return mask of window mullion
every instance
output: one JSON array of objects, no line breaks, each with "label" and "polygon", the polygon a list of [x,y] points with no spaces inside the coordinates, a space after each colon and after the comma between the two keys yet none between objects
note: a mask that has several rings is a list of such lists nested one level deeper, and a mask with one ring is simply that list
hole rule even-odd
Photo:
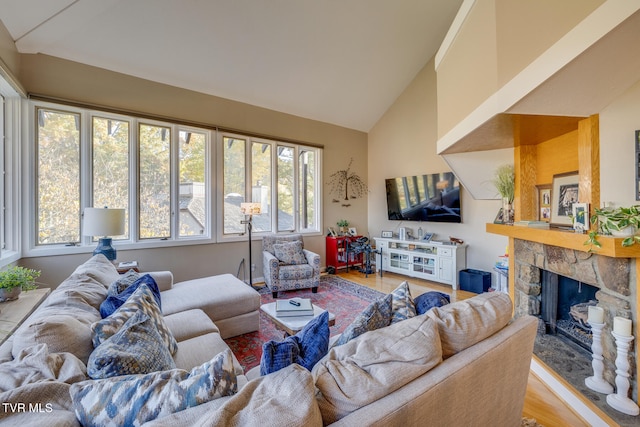
[{"label": "window mullion", "polygon": [[140,207],[139,203],[140,187],[139,148],[140,150],[139,137],[139,120],[133,118],[130,125],[130,145],[129,149],[130,159],[130,165],[129,169],[130,177],[130,185],[129,204],[130,208],[129,217],[129,237],[132,242],[139,242],[139,229]]}]

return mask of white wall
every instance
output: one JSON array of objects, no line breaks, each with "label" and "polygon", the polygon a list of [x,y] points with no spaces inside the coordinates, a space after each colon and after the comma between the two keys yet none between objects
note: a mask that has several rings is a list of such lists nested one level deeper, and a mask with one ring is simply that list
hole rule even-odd
[{"label": "white wall", "polygon": [[618,206],[626,206],[640,204],[635,198],[635,131],[640,129],[640,80],[623,95],[608,106],[600,113],[600,159],[601,181],[601,202]]},{"label": "white wall", "polygon": [[474,200],[468,191],[463,189],[461,199],[463,222],[459,224],[451,224],[390,221],[387,218],[385,179],[394,177],[442,172],[450,170],[444,160],[436,154],[437,131],[436,78],[433,60],[428,62],[404,92],[371,130],[368,137],[368,157],[369,187],[368,214],[369,232],[371,237],[380,236],[381,230],[396,230],[400,226],[412,228],[415,232],[421,226],[423,230],[436,233],[435,239],[447,239],[452,236],[462,239],[469,245],[467,252],[467,267],[491,272],[498,256],[504,254],[508,241],[506,237],[485,233],[485,223],[493,221],[501,205],[500,200]]}]

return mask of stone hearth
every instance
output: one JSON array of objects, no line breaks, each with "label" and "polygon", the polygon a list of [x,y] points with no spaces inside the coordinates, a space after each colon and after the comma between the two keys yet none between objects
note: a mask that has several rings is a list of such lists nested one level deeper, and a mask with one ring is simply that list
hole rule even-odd
[{"label": "stone hearth", "polygon": [[[633,319],[634,324],[638,324],[632,307],[636,297],[635,259],[623,258],[615,258],[523,240],[514,239],[514,270],[515,284],[514,288],[515,316],[529,315],[539,316],[541,307],[541,271],[546,270],[597,287],[596,297],[599,306],[605,309],[605,325],[602,335],[603,339],[604,377],[610,384],[615,385],[615,368],[616,348],[615,341],[611,333],[614,317],[619,316]],[[636,402],[638,395],[638,371],[635,361],[635,352],[630,351],[629,360],[632,374],[630,379],[631,387],[630,397]],[[634,330],[637,339],[637,332]]]}]

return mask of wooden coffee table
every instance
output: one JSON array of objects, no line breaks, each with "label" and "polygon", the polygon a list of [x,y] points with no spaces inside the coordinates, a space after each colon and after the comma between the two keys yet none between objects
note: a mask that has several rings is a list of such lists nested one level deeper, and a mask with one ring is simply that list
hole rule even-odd
[{"label": "wooden coffee table", "polygon": [[[321,308],[313,304],[314,312],[313,316],[276,317],[276,302],[271,302],[260,306],[260,310],[266,314],[273,322],[277,328],[285,332],[285,337],[288,336],[294,335],[301,330],[313,319],[325,312],[326,310]],[[329,326],[335,325],[335,314],[329,312]]]}]

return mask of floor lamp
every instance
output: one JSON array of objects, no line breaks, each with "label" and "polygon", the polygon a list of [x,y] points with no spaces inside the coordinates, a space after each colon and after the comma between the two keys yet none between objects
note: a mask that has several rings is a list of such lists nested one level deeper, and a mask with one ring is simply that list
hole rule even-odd
[{"label": "floor lamp", "polygon": [[241,221],[241,224],[246,224],[248,229],[249,251],[249,286],[253,287],[252,278],[252,272],[253,268],[252,259],[252,216],[261,214],[261,203],[241,203],[241,211],[245,216],[245,220]]}]

